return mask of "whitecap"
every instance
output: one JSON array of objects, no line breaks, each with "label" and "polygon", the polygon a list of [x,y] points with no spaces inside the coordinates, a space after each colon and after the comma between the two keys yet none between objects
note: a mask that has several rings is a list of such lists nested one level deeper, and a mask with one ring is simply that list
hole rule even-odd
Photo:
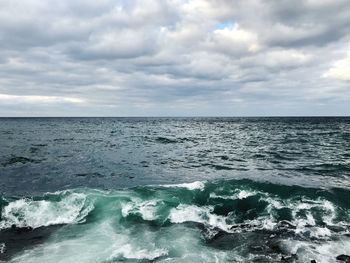
[{"label": "whitecap", "polygon": [[237,200],[237,199],[241,200],[249,197],[258,194],[258,192],[249,190],[236,190],[233,194],[229,195],[219,195],[215,193],[210,193],[210,198],[216,198],[232,200]]},{"label": "whitecap", "polygon": [[137,214],[141,215],[142,219],[147,221],[151,221],[157,219],[157,205],[158,201],[157,200],[143,201],[142,203],[141,199],[135,199],[130,202],[122,204],[122,210],[121,208],[122,216],[126,217],[130,214]]},{"label": "whitecap", "polygon": [[175,223],[193,222],[204,223],[206,221],[203,216],[209,212],[211,212],[207,209],[203,208],[193,205],[188,205],[180,204],[179,206],[170,210],[169,218],[170,222]]},{"label": "whitecap", "polygon": [[229,231],[232,225],[228,225],[226,222],[226,218],[212,213],[213,209],[214,208],[210,206],[206,207],[200,207],[193,205],[187,205],[182,204],[170,210],[169,218],[170,222],[175,223],[194,222],[204,224],[208,226],[213,227],[219,228],[226,231]]},{"label": "whitecap", "polygon": [[319,239],[322,238],[327,238],[332,236],[332,234],[330,230],[328,228],[324,227],[313,227],[315,228],[311,228],[310,236],[312,237],[319,238]]},{"label": "whitecap", "polygon": [[151,250],[134,248],[129,244],[125,244],[114,251],[112,255],[106,260],[111,261],[112,261],[116,259],[120,259],[139,260],[154,260],[160,257],[168,255],[168,251],[165,249],[157,249]]},{"label": "whitecap", "polygon": [[3,208],[1,215],[2,219],[0,223],[0,229],[10,228],[13,225],[20,227],[30,227],[35,228],[52,225],[63,224],[70,224],[84,221],[89,212],[94,208],[92,204],[87,204],[86,194],[78,193],[72,193],[58,201],[54,201],[44,200],[36,201],[29,199],[21,199],[11,202]]},{"label": "whitecap", "polygon": [[190,190],[204,190],[205,186],[205,182],[197,181],[191,183],[173,184],[159,185],[162,187],[173,188],[186,188]]}]

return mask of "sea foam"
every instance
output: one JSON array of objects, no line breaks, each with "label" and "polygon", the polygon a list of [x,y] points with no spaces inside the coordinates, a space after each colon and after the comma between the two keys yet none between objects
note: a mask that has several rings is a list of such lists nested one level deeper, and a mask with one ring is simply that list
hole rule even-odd
[{"label": "sea foam", "polygon": [[129,244],[126,244],[115,250],[111,256],[106,260],[114,262],[116,260],[145,260],[152,261],[160,257],[165,256],[169,253],[166,249],[153,249],[155,250],[139,249],[135,248]]},{"label": "sea foam", "polygon": [[54,201],[44,200],[36,201],[29,199],[21,199],[11,202],[6,206],[4,207],[1,215],[2,219],[0,223],[0,229],[9,228],[14,225],[17,227],[28,227],[35,228],[52,225],[63,224],[70,224],[84,221],[84,219],[93,208],[93,204],[87,204],[86,194],[78,193],[72,193],[58,201]]},{"label": "sea foam", "polygon": [[205,182],[197,181],[191,183],[173,184],[159,185],[162,187],[166,187],[173,188],[171,187],[178,188],[187,188],[189,190],[195,190],[199,189],[200,190],[204,190],[205,186]]},{"label": "sea foam", "polygon": [[156,213],[157,211],[157,203],[159,203],[155,200],[147,201],[142,202],[141,199],[135,199],[132,201],[127,203],[123,203],[122,206],[121,212],[123,217],[127,217],[130,214],[137,214],[141,215],[142,219],[147,221],[151,221],[156,219],[157,217]]}]

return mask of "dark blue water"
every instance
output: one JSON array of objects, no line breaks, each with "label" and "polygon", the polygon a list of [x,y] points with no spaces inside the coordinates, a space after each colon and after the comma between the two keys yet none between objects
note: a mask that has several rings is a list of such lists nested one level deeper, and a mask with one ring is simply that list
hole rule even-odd
[{"label": "dark blue water", "polygon": [[0,118],[0,178],[1,206],[0,259],[16,262],[188,262],[282,262],[283,258],[292,262],[308,262],[312,259],[322,262],[334,262],[338,254],[350,254],[350,118],[318,118],[23,118]]}]

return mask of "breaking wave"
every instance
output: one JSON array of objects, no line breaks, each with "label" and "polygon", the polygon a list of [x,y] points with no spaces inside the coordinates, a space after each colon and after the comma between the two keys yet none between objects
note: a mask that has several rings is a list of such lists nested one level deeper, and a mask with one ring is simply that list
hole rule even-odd
[{"label": "breaking wave", "polygon": [[27,227],[34,228],[45,226],[63,224],[70,224],[82,222],[88,214],[93,208],[93,204],[88,204],[86,195],[81,193],[64,193],[63,195],[55,196],[59,200],[35,200],[30,198],[20,199],[10,202],[2,209],[1,216],[0,229],[9,228],[15,226],[19,228]]},{"label": "breaking wave", "polygon": [[[2,197],[0,229],[6,232],[7,239],[0,237],[1,251],[0,255],[6,254],[6,247],[10,245],[14,234],[21,228],[39,229],[55,225],[62,225],[59,229],[50,234],[48,241],[29,250],[24,249],[10,257],[13,262],[53,262],[64,255],[68,262],[75,262],[74,252],[83,253],[86,249],[93,252],[85,253],[80,262],[108,262],[131,261],[187,262],[200,260],[204,262],[225,262],[230,259],[245,263],[247,259],[256,262],[280,262],[281,257],[286,257],[294,254],[303,259],[316,259],[321,263],[326,258],[333,258],[336,253],[343,254],[350,253],[350,191],[343,189],[321,189],[253,182],[248,180],[230,180],[232,181],[199,182],[171,185],[148,186],[116,191],[105,191],[89,189],[79,189],[49,194],[38,197],[19,198]],[[77,251],[72,251],[66,247],[73,245]]]}]

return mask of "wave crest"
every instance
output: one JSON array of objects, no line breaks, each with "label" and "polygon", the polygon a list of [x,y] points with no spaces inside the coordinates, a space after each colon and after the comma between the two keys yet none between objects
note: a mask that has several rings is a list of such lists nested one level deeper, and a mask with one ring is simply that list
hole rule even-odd
[{"label": "wave crest", "polygon": [[168,251],[165,249],[155,249],[151,251],[146,249],[139,249],[133,248],[130,244],[126,244],[115,250],[111,256],[107,259],[107,261],[112,262],[119,259],[120,260],[147,260],[152,261],[157,259],[158,258],[168,255]]},{"label": "wave crest", "polygon": [[70,193],[59,201],[41,200],[37,201],[29,199],[21,199],[11,202],[3,208],[1,216],[0,229],[5,229],[14,226],[21,228],[26,227],[36,228],[44,226],[63,224],[69,224],[83,222],[91,210],[93,210],[93,205],[88,203],[86,195],[81,193]]}]

